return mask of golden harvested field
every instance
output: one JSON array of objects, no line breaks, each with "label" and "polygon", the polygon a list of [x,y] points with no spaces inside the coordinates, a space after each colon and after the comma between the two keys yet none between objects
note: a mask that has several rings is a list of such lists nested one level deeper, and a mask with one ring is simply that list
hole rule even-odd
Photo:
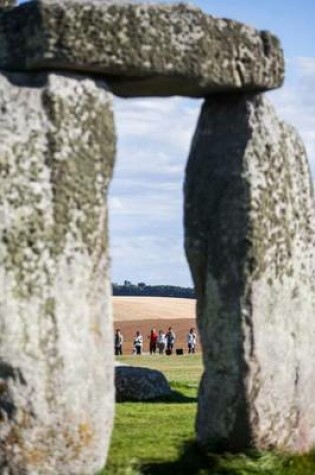
[{"label": "golden harvested field", "polygon": [[195,318],[195,300],[193,299],[157,297],[113,297],[114,322],[123,322],[135,320],[162,319],[172,320],[181,319],[187,319]]},{"label": "golden harvested field", "polygon": [[[120,328],[124,337],[124,354],[128,355],[132,353],[132,345],[135,334],[138,329],[143,336],[144,342],[143,352],[149,352],[149,336],[151,328],[160,329],[167,331],[169,327],[172,327],[176,335],[176,348],[183,348],[185,352],[187,346],[186,337],[191,327],[196,327],[195,312],[195,300],[191,299],[184,299],[161,297],[113,297],[114,325],[115,329]],[[197,346],[197,352],[201,350],[199,343]]]}]

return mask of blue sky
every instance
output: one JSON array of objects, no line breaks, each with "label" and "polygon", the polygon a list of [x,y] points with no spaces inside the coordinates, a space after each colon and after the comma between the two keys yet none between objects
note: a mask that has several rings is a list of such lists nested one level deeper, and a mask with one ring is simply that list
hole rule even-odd
[{"label": "blue sky", "polygon": [[[116,168],[110,191],[110,231],[112,266],[112,281],[121,282],[126,279],[136,283],[142,281],[153,284],[191,285],[190,275],[183,251],[182,200],[182,190],[185,163],[187,159],[191,139],[202,101],[179,98],[124,100],[115,98],[114,102],[118,139],[118,152]],[[279,117],[295,126],[304,140],[315,177],[315,34],[315,0],[309,0],[223,0],[191,0],[187,3],[198,5],[206,12],[215,16],[236,19],[260,29],[270,30],[280,38],[286,57],[286,80],[282,89],[267,94],[276,107]]]},{"label": "blue sky", "polygon": [[[110,192],[110,225],[112,268],[112,280],[121,283],[125,278],[135,283],[142,281],[153,284],[164,283],[179,285],[191,285],[190,275],[183,251],[182,190],[185,163],[188,155],[190,142],[202,101],[173,98],[169,99],[115,100],[115,109],[118,137],[118,153],[116,169]],[[250,0],[197,0],[190,3],[200,6],[207,13],[217,16],[236,19],[261,29],[268,29],[279,36],[285,53],[286,63],[286,80],[283,88],[267,94],[277,109],[279,117],[294,125],[304,139],[314,175],[315,171],[315,31],[315,0],[266,0],[262,2]]]}]

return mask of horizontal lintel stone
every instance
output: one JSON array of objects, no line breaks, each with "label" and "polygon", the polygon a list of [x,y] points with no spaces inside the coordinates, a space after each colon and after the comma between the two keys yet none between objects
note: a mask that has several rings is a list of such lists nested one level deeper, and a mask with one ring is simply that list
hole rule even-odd
[{"label": "horizontal lintel stone", "polygon": [[281,87],[284,76],[284,65],[283,54],[278,38],[266,31],[260,31],[241,23],[231,20],[216,18],[205,14],[198,8],[182,4],[171,5],[126,3],[122,2],[54,1],[43,0],[29,2],[12,9],[0,11],[0,69],[15,71],[46,70],[76,71],[100,75],[108,81],[113,93],[124,97],[145,96],[165,96],[178,95],[196,97],[206,96],[212,93],[227,91],[261,91]]}]

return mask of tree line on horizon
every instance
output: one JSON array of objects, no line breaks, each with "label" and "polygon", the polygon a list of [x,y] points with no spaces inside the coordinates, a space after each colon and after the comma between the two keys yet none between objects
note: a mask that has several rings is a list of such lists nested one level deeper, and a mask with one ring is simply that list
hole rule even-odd
[{"label": "tree line on horizon", "polygon": [[195,293],[193,288],[169,285],[148,285],[144,282],[140,282],[136,284],[134,284],[127,280],[125,280],[123,284],[112,283],[112,288],[113,296],[140,296],[163,297],[186,298],[191,299],[195,299]]}]

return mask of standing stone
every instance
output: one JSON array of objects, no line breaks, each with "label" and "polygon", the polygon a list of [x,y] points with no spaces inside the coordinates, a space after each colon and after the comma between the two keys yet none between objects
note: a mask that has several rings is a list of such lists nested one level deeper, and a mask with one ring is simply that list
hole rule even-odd
[{"label": "standing stone", "polygon": [[90,475],[101,469],[105,462],[112,427],[114,394],[110,292],[107,249],[107,210],[105,198],[113,167],[115,143],[110,95],[93,81],[78,77],[64,77],[52,74],[34,75],[0,75],[0,461],[1,473],[48,475]]},{"label": "standing stone", "polygon": [[185,207],[186,251],[196,287],[198,299],[198,323],[201,336],[205,369],[199,392],[199,404],[196,425],[198,442],[216,450],[242,450],[249,447],[263,449],[276,448],[303,452],[315,444],[315,349],[314,210],[313,191],[306,154],[302,143],[293,128],[279,121],[271,105],[260,95],[225,95],[210,98],[205,102],[193,142],[187,168],[185,191]]}]

